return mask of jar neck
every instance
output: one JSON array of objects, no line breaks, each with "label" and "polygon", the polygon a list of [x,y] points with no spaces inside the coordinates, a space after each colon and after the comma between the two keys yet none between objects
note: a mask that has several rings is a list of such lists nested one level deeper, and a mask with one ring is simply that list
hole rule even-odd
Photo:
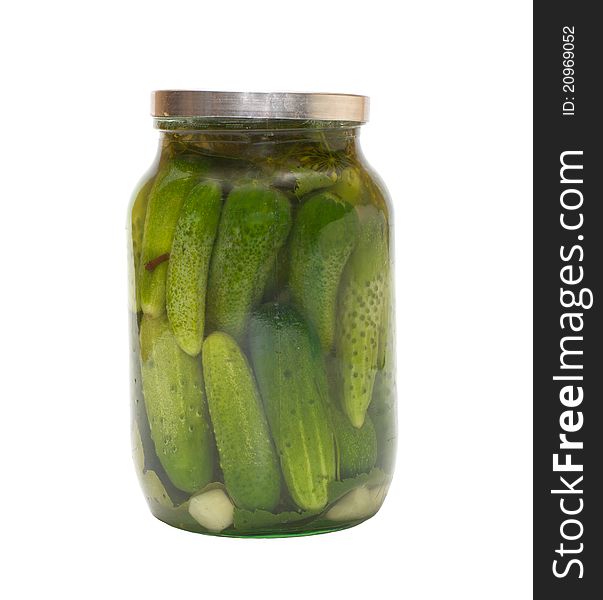
[{"label": "jar neck", "polygon": [[225,156],[239,156],[264,154],[271,155],[287,152],[296,147],[308,146],[324,152],[343,153],[351,157],[359,153],[359,137],[360,127],[359,123],[315,121],[240,119],[155,118],[155,126],[160,132],[160,145],[163,151],[173,154],[192,152],[200,152]]}]

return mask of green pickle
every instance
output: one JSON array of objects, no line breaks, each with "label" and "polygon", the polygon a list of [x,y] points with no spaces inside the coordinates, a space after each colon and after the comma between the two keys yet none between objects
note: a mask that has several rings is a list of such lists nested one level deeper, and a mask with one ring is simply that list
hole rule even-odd
[{"label": "green pickle", "polygon": [[175,340],[165,316],[154,319],[145,316],[141,321],[140,335],[142,387],[151,434],[158,457],[172,483],[182,491],[195,492],[211,481],[213,470],[213,443],[207,415],[201,367],[200,362],[182,351]]},{"label": "green pickle", "polygon": [[140,266],[143,232],[149,197],[155,178],[154,176],[144,177],[134,195],[131,209],[128,216],[129,229],[131,233],[131,264],[130,268],[131,274],[130,280],[131,292],[131,304],[135,306],[136,312],[141,311],[140,296],[140,287],[137,283],[140,275]]},{"label": "green pickle", "polygon": [[352,167],[348,167],[343,170],[337,182],[330,190],[330,191],[339,195],[344,200],[354,205],[361,203],[362,193],[362,184],[360,175],[356,169]]},{"label": "green pickle", "polygon": [[289,492],[295,504],[302,510],[317,510],[326,507],[328,493],[328,484],[335,479],[335,444],[328,416],[328,383],[319,343],[300,316],[290,307],[270,303],[253,315],[250,330],[251,357],[271,429],[279,455],[283,474]]},{"label": "green pickle", "polygon": [[185,199],[177,222],[168,265],[166,302],[169,321],[177,341],[181,348],[193,357],[200,353],[203,340],[205,317],[205,301],[207,280],[211,255],[219,221],[222,201],[222,190],[217,182],[208,181],[199,184],[192,189]]},{"label": "green pickle", "polygon": [[313,326],[317,332],[323,348],[328,353],[331,349],[334,342],[337,311],[337,294],[342,272],[356,242],[358,231],[358,218],[352,206],[332,193],[326,192],[318,194],[307,200],[298,212],[292,234],[290,254],[291,260],[289,283],[293,302]]},{"label": "green pickle", "polygon": [[356,246],[349,260],[342,278],[340,294],[340,308],[341,312],[336,344],[336,351],[340,367],[341,402],[343,410],[354,427],[358,428],[362,427],[371,398],[379,361],[379,338],[384,311],[383,307],[386,293],[387,253],[386,220],[382,213],[373,206],[363,206],[357,208],[360,219],[360,232]]},{"label": "green pickle", "polygon": [[189,159],[178,158],[168,162],[157,176],[149,193],[141,250],[140,275],[139,281],[141,306],[144,313],[152,317],[157,317],[165,311],[167,263],[169,258],[176,226],[185,197],[200,179],[208,170],[208,162],[199,158]]},{"label": "green pickle", "polygon": [[135,192],[128,215],[132,346],[132,436],[135,467],[149,508],[157,518],[177,528],[210,535],[253,537],[297,536],[341,530],[371,518],[383,503],[393,472],[397,439],[392,264],[390,253],[390,202],[383,186],[365,163],[357,141],[357,125],[339,122],[224,120],[158,117],[161,138],[158,158]]},{"label": "green pickle", "polygon": [[338,408],[332,407],[332,420],[335,436],[338,456],[339,472],[340,477],[345,478],[353,477],[368,472],[375,466],[377,458],[377,435],[372,419],[367,415],[361,429],[355,428]]},{"label": "green pickle", "polygon": [[291,213],[289,201],[281,192],[260,185],[250,184],[233,189],[226,200],[212,257],[207,294],[207,318],[211,329],[224,331],[241,340],[251,309],[261,300],[270,270],[274,265],[280,248],[286,240],[291,224]]},{"label": "green pickle", "polygon": [[272,510],[277,504],[280,493],[280,477],[276,456],[254,377],[246,358],[233,338],[222,332],[213,332],[203,343],[203,362],[210,413],[215,432],[217,445],[226,488],[236,504],[242,508]]}]

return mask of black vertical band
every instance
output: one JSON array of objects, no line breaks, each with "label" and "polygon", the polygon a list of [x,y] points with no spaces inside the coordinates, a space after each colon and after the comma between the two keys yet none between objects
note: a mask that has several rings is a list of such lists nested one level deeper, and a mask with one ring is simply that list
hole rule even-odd
[{"label": "black vertical band", "polygon": [[603,330],[602,326],[603,232],[603,151],[602,127],[603,35],[595,13],[597,3],[539,0],[534,3],[534,584],[535,598],[576,600],[603,597]]}]

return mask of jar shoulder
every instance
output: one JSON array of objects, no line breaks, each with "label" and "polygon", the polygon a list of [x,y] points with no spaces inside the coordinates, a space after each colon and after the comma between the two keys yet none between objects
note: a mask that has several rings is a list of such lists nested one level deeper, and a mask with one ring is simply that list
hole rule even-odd
[{"label": "jar shoulder", "polygon": [[160,156],[157,156],[153,162],[139,178],[130,195],[128,205],[128,219],[132,219],[132,213],[136,206],[140,204],[143,198],[147,197],[150,190],[159,170]]},{"label": "jar shoulder", "polygon": [[389,222],[392,215],[392,203],[386,185],[373,166],[366,160],[356,140],[325,137],[321,135],[316,138],[279,137],[275,138],[252,136],[248,139],[229,139],[226,135],[208,139],[204,135],[179,136],[175,141],[170,138],[162,140],[156,159],[139,181],[130,200],[128,212],[129,224],[145,214],[150,190],[158,176],[167,171],[171,173],[168,179],[193,176],[199,179],[211,179],[220,182],[226,195],[237,185],[253,183],[277,189],[287,194],[294,205],[300,204],[317,192],[329,192],[338,196],[341,200],[354,206],[372,204],[384,213]]},{"label": "jar shoulder", "polygon": [[366,158],[363,153],[359,151],[357,155],[357,163],[364,176],[365,184],[369,194],[371,202],[384,212],[389,223],[393,218],[393,206],[390,193],[383,179],[377,170]]}]

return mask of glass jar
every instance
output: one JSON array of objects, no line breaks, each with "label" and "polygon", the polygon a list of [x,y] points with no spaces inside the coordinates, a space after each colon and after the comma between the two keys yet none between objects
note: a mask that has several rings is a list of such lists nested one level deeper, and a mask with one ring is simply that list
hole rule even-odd
[{"label": "glass jar", "polygon": [[160,137],[157,159],[140,183],[129,208],[129,249],[132,362],[132,425],[135,466],[150,509],[158,519],[181,529],[214,535],[270,537],[306,535],[344,529],[368,519],[378,511],[386,495],[393,471],[396,444],[395,377],[391,205],[384,187],[364,159],[359,146],[359,126],[367,120],[368,99],[360,96],[321,94],[257,94],[163,91],[153,93],[153,115]]}]

